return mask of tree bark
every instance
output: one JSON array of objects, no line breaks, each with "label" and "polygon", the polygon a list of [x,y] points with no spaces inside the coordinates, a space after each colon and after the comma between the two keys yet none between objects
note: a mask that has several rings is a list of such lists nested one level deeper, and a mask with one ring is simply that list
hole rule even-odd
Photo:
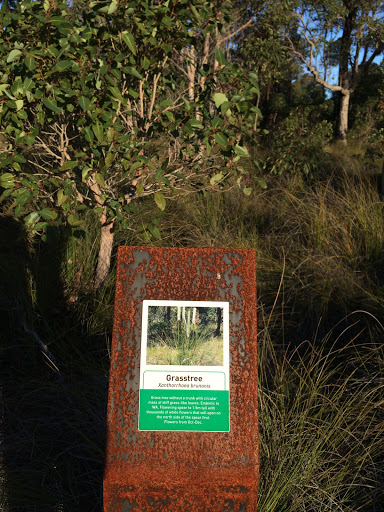
[{"label": "tree bark", "polygon": [[196,69],[196,56],[195,47],[191,46],[190,48],[185,50],[186,54],[189,58],[189,61],[187,65],[188,81],[188,98],[191,103],[194,102],[195,96],[195,91]]},{"label": "tree bark", "polygon": [[97,266],[96,271],[94,283],[94,288],[97,289],[103,284],[108,274],[110,267],[112,250],[113,244],[113,240],[114,236],[113,231],[114,221],[101,226],[100,246],[99,249]]},{"label": "tree bark", "polygon": [[219,337],[221,333],[222,315],[222,308],[216,308],[217,322],[217,326],[215,332],[215,336],[218,337]]},{"label": "tree bark", "polygon": [[337,139],[344,144],[348,143],[347,142],[348,122],[349,114],[350,91],[340,92],[340,105],[338,114],[337,129]]}]

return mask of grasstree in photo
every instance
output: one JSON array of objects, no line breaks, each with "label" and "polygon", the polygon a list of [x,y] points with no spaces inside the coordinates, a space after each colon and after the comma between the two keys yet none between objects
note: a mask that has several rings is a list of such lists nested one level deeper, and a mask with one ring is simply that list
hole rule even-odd
[{"label": "grasstree in photo", "polygon": [[[49,0],[38,2],[23,0],[11,11],[4,2],[0,16],[0,127],[0,200],[4,213],[22,220],[31,235],[45,237],[49,226],[68,225],[76,236],[83,235],[84,214],[91,209],[100,221],[100,247],[94,285],[98,287],[105,281],[110,265],[114,230],[118,224],[123,228],[138,229],[129,223],[137,199],[151,195],[161,212],[171,196],[212,188],[222,188],[228,183],[236,183],[249,195],[252,181],[242,162],[250,156],[244,142],[248,124],[252,127],[253,105],[258,92],[255,77],[246,76],[240,68],[229,63],[219,49],[212,69],[204,60],[198,64],[195,82],[188,80],[188,68],[192,61],[185,56],[193,47],[204,56],[204,42],[223,25],[228,17],[226,7],[206,0],[153,2],[121,1],[66,4]],[[158,218],[140,227],[147,240],[160,237]]]}]

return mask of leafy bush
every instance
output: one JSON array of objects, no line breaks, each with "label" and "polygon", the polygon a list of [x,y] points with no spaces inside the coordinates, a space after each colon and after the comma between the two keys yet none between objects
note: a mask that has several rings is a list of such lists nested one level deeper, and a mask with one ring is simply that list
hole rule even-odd
[{"label": "leafy bush", "polygon": [[321,168],[324,146],[332,139],[333,129],[331,123],[324,120],[319,123],[313,124],[310,117],[310,110],[300,115],[300,111],[290,114],[269,137],[271,144],[271,154],[267,158],[265,164],[265,169],[275,174],[281,175],[290,174],[300,174],[311,176]]}]

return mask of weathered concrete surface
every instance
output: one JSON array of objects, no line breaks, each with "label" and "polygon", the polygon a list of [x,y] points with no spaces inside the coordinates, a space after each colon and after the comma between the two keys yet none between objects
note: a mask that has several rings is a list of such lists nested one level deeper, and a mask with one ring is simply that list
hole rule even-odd
[{"label": "weathered concrete surface", "polygon": [[[107,424],[107,443],[104,482],[104,512],[255,512],[259,472],[258,443],[256,327],[256,260],[254,250],[120,247],[118,258],[114,324]],[[230,310],[230,432],[172,432],[138,431],[139,382],[142,302],[146,299],[164,300],[228,301]]]}]

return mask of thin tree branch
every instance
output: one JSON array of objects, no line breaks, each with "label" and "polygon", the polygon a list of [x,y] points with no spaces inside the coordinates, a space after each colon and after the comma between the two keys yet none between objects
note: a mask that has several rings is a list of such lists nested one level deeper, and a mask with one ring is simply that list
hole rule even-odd
[{"label": "thin tree branch", "polygon": [[220,38],[218,45],[218,46],[224,42],[230,39],[242,31],[250,25],[256,21],[256,17],[252,17],[245,23],[233,32],[230,34],[222,38]]}]

